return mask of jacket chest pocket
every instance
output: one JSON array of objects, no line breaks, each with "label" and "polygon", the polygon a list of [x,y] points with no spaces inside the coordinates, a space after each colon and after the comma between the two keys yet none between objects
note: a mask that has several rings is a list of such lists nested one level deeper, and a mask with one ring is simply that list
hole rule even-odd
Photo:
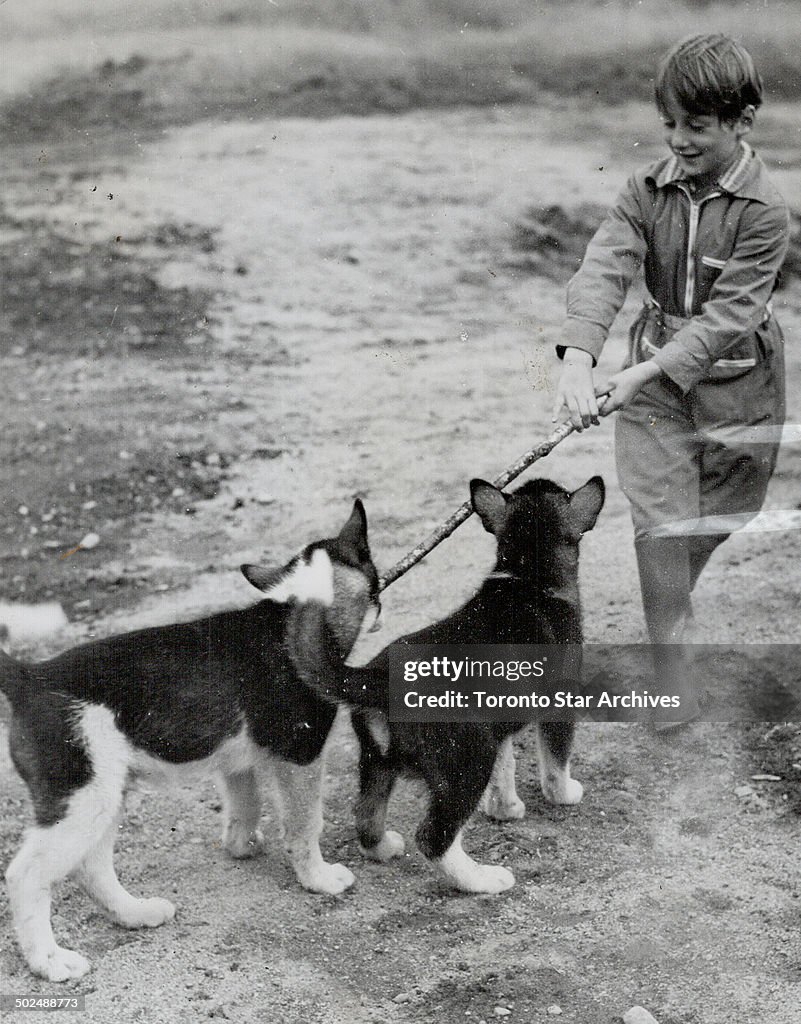
[{"label": "jacket chest pocket", "polygon": [[697,296],[697,301],[701,304],[708,300],[711,290],[720,274],[726,266],[727,260],[717,256],[703,254],[696,258]]}]

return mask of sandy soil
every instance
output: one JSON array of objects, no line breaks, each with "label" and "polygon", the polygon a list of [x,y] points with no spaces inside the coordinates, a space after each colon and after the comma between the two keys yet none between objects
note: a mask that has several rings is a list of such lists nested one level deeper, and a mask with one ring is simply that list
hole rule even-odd
[{"label": "sandy soil", "polygon": [[[243,559],[280,558],[340,524],[355,493],[365,496],[375,559],[385,569],[465,499],[471,476],[494,476],[548,431],[553,339],[563,304],[562,285],[521,271],[513,227],[530,206],[559,203],[568,210],[609,200],[633,163],[651,158],[651,114],[643,107],[577,112],[557,106],[348,119],[202,124],[124,147],[16,153],[7,210],[69,238],[79,255],[117,241],[160,287],[206,304],[175,347],[111,324],[96,345],[64,344],[68,318],[20,334],[3,363],[19,441],[27,454],[10,465],[6,561],[17,573],[6,597],[56,595],[73,622],[58,644],[251,600],[234,567]],[[531,741],[520,742],[520,791],[529,809],[524,821],[499,825],[477,817],[465,842],[477,857],[513,868],[518,884],[503,897],[464,897],[448,891],[414,850],[385,868],[361,861],[352,829],[355,743],[344,721],[330,743],[324,852],[354,868],[358,883],[340,899],[301,892],[281,855],[272,812],[266,811],[267,854],[250,863],[230,862],[219,847],[219,804],[214,786],[131,798],[116,854],[120,876],[133,892],[169,896],[180,906],[176,923],[153,932],[127,933],[108,922],[70,882],[61,886],[53,908],[56,936],[92,959],[93,973],[60,991],[86,994],[88,1020],[350,1022],[562,1021],[605,1024],[640,1003],[663,1024],[791,1024],[801,1002],[801,880],[797,859],[801,747],[794,727],[703,725],[665,742],[636,725],[585,725],[579,733],[574,766],[587,794],[579,808],[550,808],[538,792]],[[795,644],[798,637],[797,534],[738,535],[717,554],[697,591],[700,640],[710,643]],[[573,487],[600,471],[610,487],[607,505],[581,553],[587,639],[634,644],[644,638],[625,500],[616,487],[609,422],[563,444],[535,470]],[[473,520],[385,594],[385,632],[361,645],[357,655],[452,608],[474,588],[491,561],[491,541]],[[36,471],[42,458],[66,494],[79,494],[99,461],[110,480],[163,451],[194,452],[195,489],[146,468],[128,501],[63,503]],[[28,799],[2,748],[0,854],[6,863],[20,840]],[[0,947],[3,993],[51,994],[55,987],[31,978],[16,952],[4,900]],[[790,421],[797,422],[801,297],[792,283],[776,304],[789,341]],[[790,201],[801,210],[801,185],[772,140],[798,111],[775,111],[761,140]],[[786,447],[770,491],[770,506],[795,509],[799,501],[797,450]],[[422,809],[416,787],[402,786],[393,803],[392,824],[410,839]],[[67,433],[82,430],[85,480],[69,490],[75,447],[59,462]],[[58,556],[96,526],[102,544],[65,560]],[[607,348],[605,369],[621,360],[622,325]],[[166,223],[182,226],[184,237],[153,242]],[[782,776],[774,783],[751,780],[767,767]],[[141,507],[157,482],[163,501]],[[24,555],[18,505],[26,501]],[[775,671],[794,675],[785,658]]]}]

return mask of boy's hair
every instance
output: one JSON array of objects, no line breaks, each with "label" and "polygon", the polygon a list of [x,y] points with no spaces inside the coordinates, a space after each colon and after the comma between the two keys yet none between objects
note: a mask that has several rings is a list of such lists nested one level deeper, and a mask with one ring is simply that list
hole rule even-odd
[{"label": "boy's hair", "polygon": [[665,55],[658,69],[655,82],[655,96],[657,107],[664,112],[672,95],[690,114],[703,115],[715,114],[721,121],[735,121],[749,104],[758,109],[762,101],[762,80],[747,50],[728,36],[716,33],[689,37],[679,42]]}]

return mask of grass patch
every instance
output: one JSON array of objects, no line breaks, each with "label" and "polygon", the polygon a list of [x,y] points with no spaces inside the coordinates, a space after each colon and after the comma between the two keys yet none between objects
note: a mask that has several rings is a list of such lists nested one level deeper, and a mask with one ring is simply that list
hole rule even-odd
[{"label": "grass patch", "polygon": [[[92,243],[59,235],[48,222],[40,218],[18,219],[0,213],[0,230],[5,242],[0,248],[0,278],[3,282],[0,312],[0,353],[21,355],[28,351],[77,356],[123,355],[133,350],[159,355],[182,348],[186,342],[206,343],[211,339],[206,312],[211,294],[201,289],[161,287],[157,278],[159,263],[177,255],[183,246],[196,249],[214,245],[209,235],[187,226],[164,224],[134,244],[130,240]],[[143,245],[161,252],[161,258],[152,256],[145,260],[138,253]]]},{"label": "grass patch", "polygon": [[[87,64],[85,8],[70,0],[40,2],[22,9],[15,5],[0,5],[0,32],[5,20],[5,38],[21,42],[32,37],[56,48],[51,66],[65,65],[63,70],[18,92],[0,111],[0,127],[7,138],[28,139],[108,126],[120,130],[147,130],[209,118],[356,115],[427,107],[535,102],[547,95],[593,98],[612,103],[649,98],[656,61],[667,45],[690,31],[722,29],[744,39],[763,69],[769,95],[795,99],[801,96],[801,30],[797,4],[781,3],[762,9],[756,20],[750,5],[691,5],[568,3],[476,2],[468,0],[358,2],[329,5],[320,0],[280,5],[231,0],[214,5],[198,0],[168,7],[146,3],[132,11],[111,0],[94,16],[93,33],[99,33],[91,53],[109,56],[99,63]],[[62,25],[66,37],[53,40],[53,24]],[[43,21],[44,9],[51,8],[48,26]]]}]

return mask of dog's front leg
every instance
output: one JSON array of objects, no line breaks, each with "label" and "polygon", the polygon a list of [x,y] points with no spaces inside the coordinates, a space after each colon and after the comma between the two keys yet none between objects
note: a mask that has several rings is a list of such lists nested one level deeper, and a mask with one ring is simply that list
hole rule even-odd
[{"label": "dog's front leg", "polygon": [[343,864],[331,864],[324,860],[318,843],[323,826],[322,803],[322,786],[325,756],[321,755],[310,764],[302,766],[279,760],[271,762],[276,785],[276,794],[281,818],[284,846],[300,884],[311,891],[329,894],[339,894],[352,885],[356,878]]},{"label": "dog's front leg", "polygon": [[223,772],[218,776],[223,799],[224,823],[222,841],[224,847],[231,856],[238,859],[252,857],[261,852],[264,842],[263,834],[258,827],[261,819],[262,804],[259,783],[253,768],[240,772]]}]

